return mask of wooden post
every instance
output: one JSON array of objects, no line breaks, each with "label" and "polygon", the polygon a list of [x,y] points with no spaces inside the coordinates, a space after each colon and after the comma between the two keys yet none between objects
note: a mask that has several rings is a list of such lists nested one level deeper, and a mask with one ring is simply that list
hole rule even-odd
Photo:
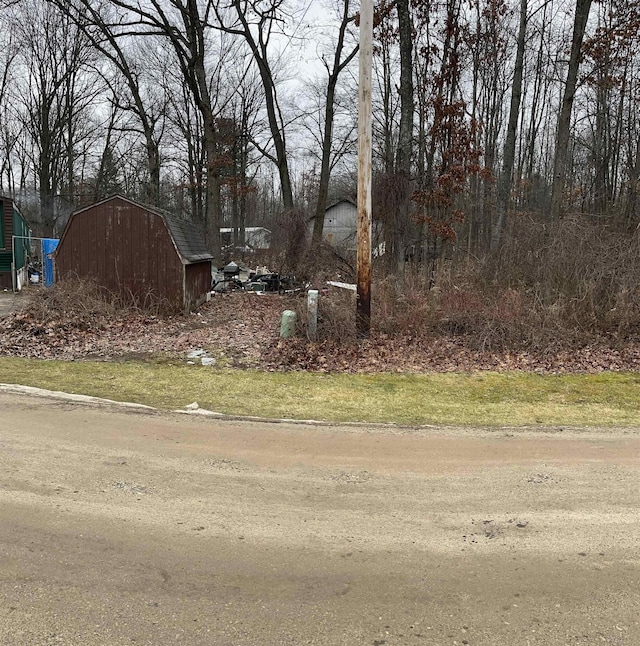
[{"label": "wooden post", "polygon": [[371,90],[373,23],[373,0],[361,0],[360,17],[358,122],[358,205],[357,238],[357,301],[356,324],[359,337],[369,337],[371,322],[371,152],[372,126],[371,110],[372,100]]}]

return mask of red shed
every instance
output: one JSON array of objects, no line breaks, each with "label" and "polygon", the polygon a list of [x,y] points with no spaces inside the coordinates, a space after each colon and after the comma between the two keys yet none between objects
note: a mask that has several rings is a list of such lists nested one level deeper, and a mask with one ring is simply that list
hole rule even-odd
[{"label": "red shed", "polygon": [[126,298],[133,296],[138,302],[153,300],[166,302],[169,307],[186,311],[204,302],[211,288],[211,269],[212,255],[208,252],[203,237],[195,225],[154,207],[136,203],[117,194],[100,202],[72,213],[63,233],[55,255],[56,277],[76,276],[94,279],[103,287]]}]

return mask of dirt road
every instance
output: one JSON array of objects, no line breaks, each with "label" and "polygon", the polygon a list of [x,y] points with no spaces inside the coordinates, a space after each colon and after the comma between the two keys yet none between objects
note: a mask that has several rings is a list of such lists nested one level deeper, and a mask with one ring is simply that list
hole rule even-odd
[{"label": "dirt road", "polygon": [[436,645],[457,644],[513,646],[595,644],[640,645],[640,431],[397,430],[225,422],[166,415],[142,414],[5,394],[0,396],[0,643],[4,646],[227,645]]}]

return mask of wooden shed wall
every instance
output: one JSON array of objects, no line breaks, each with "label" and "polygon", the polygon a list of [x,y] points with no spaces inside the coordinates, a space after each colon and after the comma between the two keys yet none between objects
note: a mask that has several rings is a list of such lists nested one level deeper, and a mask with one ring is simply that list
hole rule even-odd
[{"label": "wooden shed wall", "polygon": [[210,292],[212,282],[211,261],[196,263],[185,266],[185,309],[194,308],[201,304],[206,299],[206,295]]},{"label": "wooden shed wall", "polygon": [[0,217],[2,221],[0,225],[0,232],[3,236],[0,240],[0,289],[13,289],[13,284],[11,272],[12,256],[13,217],[13,202],[9,199],[0,198]]},{"label": "wooden shed wall", "polygon": [[172,307],[183,308],[183,265],[163,220],[159,215],[152,213],[137,205],[115,198],[89,208],[73,215],[60,243],[56,256],[56,272],[60,278],[75,275],[86,278],[93,278],[101,285],[126,297],[132,295],[141,300],[152,298],[166,299]]}]

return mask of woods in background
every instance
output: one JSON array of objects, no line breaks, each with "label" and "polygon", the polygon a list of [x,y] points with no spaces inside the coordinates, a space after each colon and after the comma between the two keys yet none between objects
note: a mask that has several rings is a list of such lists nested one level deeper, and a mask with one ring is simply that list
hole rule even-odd
[{"label": "woods in background", "polygon": [[[355,198],[355,138],[358,5],[349,0],[329,0],[324,4],[283,0],[217,2],[213,0],[0,0],[0,191],[14,197],[44,236],[56,233],[72,210],[116,192],[178,211],[200,224],[216,259],[222,259],[220,226],[234,227],[234,245],[244,246],[244,227],[260,225],[283,230],[280,240],[302,240],[287,229],[305,229],[314,248],[321,244],[324,210],[333,199]],[[550,226],[571,215],[587,218],[624,233],[640,225],[640,7],[623,0],[384,0],[376,5],[374,81],[374,171],[373,212],[386,266],[395,270],[410,261],[428,267],[441,258],[480,257],[518,236],[522,219]]]}]

